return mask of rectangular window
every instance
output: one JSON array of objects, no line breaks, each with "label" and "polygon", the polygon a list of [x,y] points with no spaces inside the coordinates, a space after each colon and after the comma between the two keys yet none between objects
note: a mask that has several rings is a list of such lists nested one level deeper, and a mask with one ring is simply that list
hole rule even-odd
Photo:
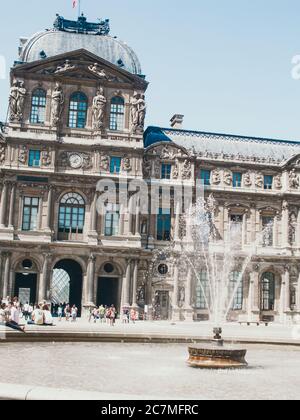
[{"label": "rectangular window", "polygon": [[23,211],[22,226],[22,230],[25,231],[33,231],[37,229],[37,224],[39,205],[39,198],[25,197],[24,198]]},{"label": "rectangular window", "polygon": [[41,159],[41,154],[40,150],[31,150],[29,151],[29,155],[28,166],[31,167],[40,167]]},{"label": "rectangular window", "polygon": [[242,187],[242,174],[237,172],[234,172],[233,175],[233,186],[234,188],[238,188]]},{"label": "rectangular window", "polygon": [[117,236],[119,233],[119,222],[120,218],[119,205],[109,204],[108,204],[106,208],[105,223],[105,236]]},{"label": "rectangular window", "polygon": [[271,190],[273,187],[273,176],[272,176],[266,175],[268,176],[264,176],[264,189],[267,190]]},{"label": "rectangular window", "polygon": [[201,170],[200,174],[200,178],[203,184],[203,185],[208,186],[210,186],[211,171],[209,170]]},{"label": "rectangular window", "polygon": [[[241,278],[241,273],[236,271],[235,271],[231,273],[229,299],[231,299],[233,294],[235,291],[235,295],[233,300],[232,307],[233,310],[242,310],[243,304],[243,282]],[[238,289],[237,287],[236,293],[235,290],[239,281]]]},{"label": "rectangular window", "polygon": [[208,305],[210,304],[210,291],[209,284],[206,271],[201,271],[199,276],[197,280],[196,289],[196,308],[199,309],[203,310],[208,309]]},{"label": "rectangular window", "polygon": [[162,164],[161,171],[161,179],[165,179],[169,180],[171,179],[171,175],[172,165],[170,164]]},{"label": "rectangular window", "polygon": [[159,208],[159,213],[157,217],[157,240],[162,241],[170,241],[171,239],[171,213],[170,209],[165,209]]},{"label": "rectangular window", "polygon": [[121,170],[121,165],[122,159],[119,157],[111,157],[110,160],[110,173],[113,174],[119,174]]}]

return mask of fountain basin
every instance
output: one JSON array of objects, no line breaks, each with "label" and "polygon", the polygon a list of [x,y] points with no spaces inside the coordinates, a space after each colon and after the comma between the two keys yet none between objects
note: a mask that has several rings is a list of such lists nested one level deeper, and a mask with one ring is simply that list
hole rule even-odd
[{"label": "fountain basin", "polygon": [[221,347],[216,345],[206,346],[197,346],[189,347],[189,358],[187,363],[190,367],[206,369],[230,369],[243,368],[249,366],[245,359],[247,350],[240,349],[236,349],[232,347],[226,346]]}]

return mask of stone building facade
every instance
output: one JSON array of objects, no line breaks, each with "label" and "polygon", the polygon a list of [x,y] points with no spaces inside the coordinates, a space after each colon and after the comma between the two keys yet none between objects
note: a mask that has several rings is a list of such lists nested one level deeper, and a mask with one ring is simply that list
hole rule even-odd
[{"label": "stone building facade", "polygon": [[[8,119],[0,138],[0,176],[1,190],[0,213],[0,296],[17,295],[23,300],[76,303],[81,312],[95,304],[115,304],[120,312],[122,306],[134,306],[158,319],[205,320],[208,313],[199,284],[201,277],[205,283],[205,266],[196,279],[191,269],[184,270],[176,262],[176,255],[166,259],[154,257],[156,251],[168,247],[171,241],[185,240],[181,230],[179,205],[172,191],[177,187],[187,187],[193,196],[198,181],[205,185],[205,196],[213,194],[217,204],[215,221],[220,241],[225,238],[232,223],[241,225],[241,252],[254,244],[256,251],[246,270],[234,307],[229,316],[233,320],[254,320],[267,319],[278,322],[298,322],[300,315],[300,173],[300,143],[187,131],[181,128],[182,116],[176,115],[171,122],[172,128],[149,127],[144,131],[146,110],[145,95],[148,84],[142,73],[138,58],[128,45],[109,35],[108,21],[90,25],[82,15],[77,22],[67,21],[58,16],[53,29],[20,41],[19,58],[12,67]],[[127,188],[125,202],[106,202],[99,211],[99,199],[108,189],[99,190],[98,184],[107,180],[115,182],[117,192],[131,183],[143,185],[143,195],[148,197],[147,207],[139,195]],[[159,198],[156,212],[150,210],[154,184]],[[165,203],[159,192],[162,187],[169,187],[171,200]],[[267,238],[259,239],[265,225],[273,227]]]}]

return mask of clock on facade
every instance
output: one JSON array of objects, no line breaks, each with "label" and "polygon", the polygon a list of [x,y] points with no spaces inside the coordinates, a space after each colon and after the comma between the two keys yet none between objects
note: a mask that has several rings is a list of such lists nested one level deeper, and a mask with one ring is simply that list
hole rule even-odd
[{"label": "clock on facade", "polygon": [[80,154],[76,153],[73,153],[69,155],[69,161],[70,165],[73,169],[77,169],[81,167],[82,167],[83,163],[83,158]]}]

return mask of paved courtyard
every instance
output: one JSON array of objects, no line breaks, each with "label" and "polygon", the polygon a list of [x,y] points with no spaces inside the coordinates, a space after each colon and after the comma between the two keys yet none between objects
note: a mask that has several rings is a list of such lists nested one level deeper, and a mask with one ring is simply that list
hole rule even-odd
[{"label": "paved courtyard", "polygon": [[32,344],[2,343],[0,347],[0,370],[7,383],[18,384],[101,392],[112,394],[136,395],[144,398],[181,399],[300,399],[300,350],[296,347],[249,345],[247,358],[249,369],[234,371],[202,371],[189,368],[186,364],[188,354],[186,345],[178,344],[112,344],[104,343]]}]

